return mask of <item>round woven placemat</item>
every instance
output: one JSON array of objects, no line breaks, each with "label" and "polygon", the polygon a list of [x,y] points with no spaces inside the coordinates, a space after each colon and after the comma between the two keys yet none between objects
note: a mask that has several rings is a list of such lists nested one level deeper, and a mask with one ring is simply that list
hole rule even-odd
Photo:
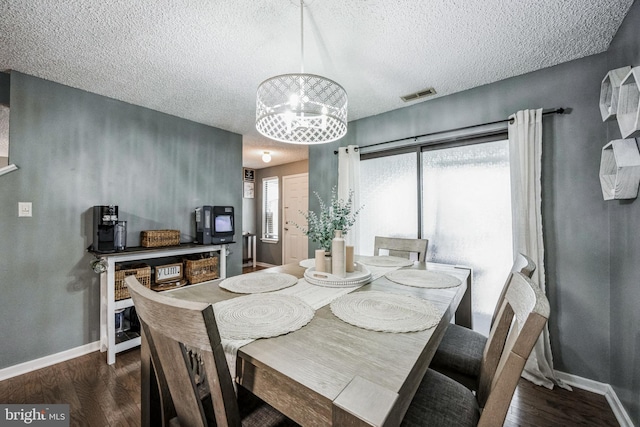
[{"label": "round woven placemat", "polygon": [[270,292],[286,288],[295,285],[298,280],[295,276],[283,273],[249,273],[232,277],[225,279],[219,284],[220,288],[236,293],[248,294]]},{"label": "round woven placemat", "polygon": [[413,297],[377,291],[368,291],[366,292],[356,292],[341,297],[333,301],[330,305],[331,311],[339,318],[345,322],[361,328],[376,331],[400,333],[420,331],[436,326],[440,320],[441,315],[434,305],[427,301]]},{"label": "round woven placemat", "polygon": [[216,320],[220,334],[222,338],[239,340],[265,338],[279,336],[299,329],[311,321],[315,313],[313,308],[296,296],[276,294],[261,294],[257,295],[247,295],[220,302],[213,305]]},{"label": "round woven placemat", "polygon": [[408,259],[399,257],[391,256],[359,256],[356,260],[365,265],[384,267],[400,267],[411,266],[414,262]]},{"label": "round woven placemat", "polygon": [[395,270],[385,274],[386,278],[394,282],[404,285],[423,288],[447,288],[459,286],[462,282],[457,278],[448,274],[424,270]]}]

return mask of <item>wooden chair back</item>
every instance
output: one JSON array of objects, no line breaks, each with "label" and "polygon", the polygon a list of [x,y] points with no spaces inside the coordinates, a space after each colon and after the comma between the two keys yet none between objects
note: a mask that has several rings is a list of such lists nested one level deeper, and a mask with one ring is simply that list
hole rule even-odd
[{"label": "wooden chair back", "polygon": [[512,398],[526,362],[548,319],[550,310],[548,300],[536,284],[523,274],[517,272],[512,274],[495,323],[492,328],[484,351],[477,395],[479,406],[484,408],[478,426],[494,426],[503,424]]},{"label": "wooden chair back", "polygon": [[512,273],[519,272],[529,278],[531,278],[536,269],[536,265],[531,258],[521,253],[517,253],[515,260],[510,273],[507,278],[497,302],[491,322],[491,325],[493,325],[497,316],[505,296],[507,289],[508,284],[510,281]]},{"label": "wooden chair back", "polygon": [[[207,415],[214,417],[217,426],[240,426],[241,422],[237,400],[211,304],[176,299],[155,292],[141,285],[133,275],[124,279],[134,303],[141,325],[141,331],[147,343],[159,386],[163,407],[173,406],[180,426],[208,426]],[[175,420],[163,419],[163,425],[174,424]],[[169,389],[163,393],[162,387]]]},{"label": "wooden chair back", "polygon": [[410,259],[412,253],[417,254],[417,260],[420,262],[425,262],[428,245],[428,239],[391,238],[387,237],[375,236],[374,245],[374,255],[378,256],[381,248],[389,251],[389,255]]}]

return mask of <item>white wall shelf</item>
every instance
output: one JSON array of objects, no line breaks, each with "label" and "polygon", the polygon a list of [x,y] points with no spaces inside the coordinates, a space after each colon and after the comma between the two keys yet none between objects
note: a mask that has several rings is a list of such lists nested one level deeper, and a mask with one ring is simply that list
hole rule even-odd
[{"label": "white wall shelf", "polygon": [[617,111],[617,119],[621,134],[623,138],[635,137],[640,136],[640,67],[634,67],[629,71],[620,84]]},{"label": "white wall shelf", "polygon": [[600,171],[600,179],[604,200],[621,199],[631,199],[637,197],[640,180],[640,154],[636,139],[632,138],[630,139],[623,139],[613,140],[602,148]]},{"label": "white wall shelf", "polygon": [[[95,256],[104,259],[107,263],[107,269],[100,277],[101,288],[100,339],[100,348],[102,352],[107,352],[107,364],[115,363],[116,354],[139,345],[142,339],[138,336],[119,342],[116,338],[115,321],[115,311],[133,306],[132,298],[115,301],[115,269],[116,263],[145,260],[168,257],[174,257],[202,253],[219,253],[219,278],[226,278],[226,245],[210,245],[182,244],[178,246],[146,249],[111,253],[94,253]],[[172,292],[168,290],[162,292]],[[197,286],[197,284],[188,286]]]},{"label": "white wall shelf", "polygon": [[631,69],[630,65],[609,71],[603,79],[601,84],[600,99],[599,105],[603,122],[609,120],[614,119],[616,116],[620,85],[624,77],[628,74]]}]

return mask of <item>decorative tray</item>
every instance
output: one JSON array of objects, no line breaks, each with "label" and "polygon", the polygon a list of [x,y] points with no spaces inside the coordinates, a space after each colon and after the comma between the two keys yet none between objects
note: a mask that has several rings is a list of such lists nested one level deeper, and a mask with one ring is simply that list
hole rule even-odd
[{"label": "decorative tray", "polygon": [[305,270],[304,277],[307,282],[315,285],[327,287],[353,287],[362,285],[368,283],[371,279],[371,272],[362,264],[355,262],[355,271],[350,273],[346,273],[346,277],[341,277],[325,272],[316,272],[315,267],[311,267]]}]

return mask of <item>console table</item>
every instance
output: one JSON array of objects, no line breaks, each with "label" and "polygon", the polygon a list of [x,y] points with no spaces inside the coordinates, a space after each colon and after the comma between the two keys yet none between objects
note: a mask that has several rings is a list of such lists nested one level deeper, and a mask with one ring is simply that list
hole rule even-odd
[{"label": "console table", "polygon": [[[116,263],[147,260],[157,258],[174,257],[192,254],[210,253],[219,252],[219,278],[226,278],[226,257],[227,245],[201,245],[188,243],[177,246],[154,248],[133,247],[120,252],[108,253],[91,252],[97,257],[106,260],[108,270],[100,275],[101,295],[100,332],[100,346],[101,352],[107,352],[107,364],[115,363],[116,354],[139,345],[141,341],[139,334],[121,342],[116,342],[115,316],[116,310],[123,309],[133,306],[131,298],[115,301],[115,271]],[[171,289],[163,292],[171,292]]]}]

